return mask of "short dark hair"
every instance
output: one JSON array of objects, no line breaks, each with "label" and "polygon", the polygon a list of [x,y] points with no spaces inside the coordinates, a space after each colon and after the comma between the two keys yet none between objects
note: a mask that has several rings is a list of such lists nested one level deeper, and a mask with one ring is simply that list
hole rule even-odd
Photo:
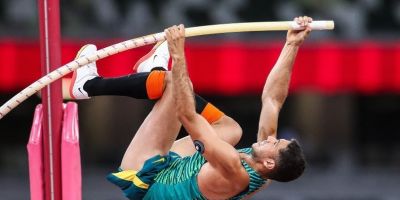
[{"label": "short dark hair", "polygon": [[275,170],[274,170],[267,175],[268,178],[280,182],[288,182],[296,179],[302,175],[304,171],[306,163],[304,155],[302,149],[296,139],[292,139],[286,148],[280,150]]}]

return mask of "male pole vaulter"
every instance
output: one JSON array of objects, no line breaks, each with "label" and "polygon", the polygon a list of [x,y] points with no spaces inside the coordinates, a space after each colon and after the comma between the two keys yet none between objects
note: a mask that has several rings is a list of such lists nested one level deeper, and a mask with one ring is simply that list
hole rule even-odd
[{"label": "male pole vaulter", "polygon": [[[207,101],[195,94],[188,74],[184,52],[185,30],[183,25],[171,27],[165,30],[167,41],[158,45],[135,65],[137,73],[117,78],[105,78],[98,76],[96,63],[91,63],[78,69],[74,74],[70,89],[71,96],[76,99],[87,99],[93,96],[106,95],[117,95],[156,101],[154,107],[137,131],[125,153],[118,171],[110,174],[107,178],[122,189],[126,197],[133,199],[239,199],[247,197],[264,186],[268,180],[287,182],[298,178],[305,170],[305,162],[301,147],[296,140],[277,139],[277,123],[280,110],[288,94],[288,89],[294,61],[300,46],[311,31],[309,24],[313,20],[307,16],[295,18],[296,22],[305,29],[300,31],[288,30],[286,42],[278,59],[267,79],[262,94],[262,104],[257,141],[250,148],[238,149],[233,148],[241,138],[242,130],[236,122]],[[95,45],[85,45],[77,55],[83,56],[96,51]],[[182,124],[190,136],[176,140]],[[169,57],[172,57],[172,71],[167,71]]]}]

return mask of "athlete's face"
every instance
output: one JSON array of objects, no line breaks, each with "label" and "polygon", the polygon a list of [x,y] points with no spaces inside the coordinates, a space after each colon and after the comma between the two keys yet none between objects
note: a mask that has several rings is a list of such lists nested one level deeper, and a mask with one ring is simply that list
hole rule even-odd
[{"label": "athlete's face", "polygon": [[269,136],[267,139],[253,144],[252,146],[253,152],[253,156],[259,158],[266,158],[273,159],[275,160],[279,155],[279,150],[286,148],[290,141],[283,139],[277,139],[274,137]]}]

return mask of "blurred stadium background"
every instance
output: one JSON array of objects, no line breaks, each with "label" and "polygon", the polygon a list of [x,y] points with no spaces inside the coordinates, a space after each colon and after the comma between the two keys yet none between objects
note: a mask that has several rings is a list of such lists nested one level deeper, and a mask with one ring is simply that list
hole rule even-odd
[{"label": "blurred stadium background", "polygon": [[[70,0],[60,2],[62,38],[62,64],[66,63],[74,58],[76,52],[83,44],[92,43],[101,48],[120,41],[161,31],[170,25],[183,23],[188,27],[222,23],[288,20],[300,15],[308,15],[316,19],[336,21],[335,31],[314,31],[301,49],[297,59],[292,80],[291,92],[280,116],[279,137],[300,139],[306,151],[308,166],[305,176],[289,184],[273,183],[270,188],[256,195],[253,199],[287,200],[329,200],[333,199],[354,200],[400,200],[400,127],[400,39],[400,1],[392,0],[268,0],[216,0],[166,0]],[[215,104],[241,124],[244,130],[243,138],[238,147],[244,147],[255,140],[260,108],[260,94],[266,76],[277,58],[285,38],[285,32],[263,32],[232,34],[192,38],[187,40],[187,54],[190,71],[196,91]],[[90,100],[79,102],[80,135],[83,175],[83,199],[124,199],[116,187],[108,183],[103,177],[118,166],[123,153],[135,131],[151,108],[151,103],[122,97],[97,97]],[[2,1],[0,5],[0,104],[4,103],[22,89],[40,77],[40,59],[37,2],[29,0]],[[29,199],[29,187],[26,148],[34,110],[40,99],[36,96],[29,99],[0,121],[0,199]],[[146,53],[150,47],[142,47],[98,61],[100,75],[117,76],[129,73],[136,60]]]}]

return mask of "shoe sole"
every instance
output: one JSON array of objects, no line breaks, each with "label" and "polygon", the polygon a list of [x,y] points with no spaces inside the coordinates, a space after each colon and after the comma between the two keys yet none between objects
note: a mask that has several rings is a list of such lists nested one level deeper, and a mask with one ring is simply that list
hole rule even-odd
[{"label": "shoe sole", "polygon": [[[69,90],[70,95],[72,99],[76,99],[76,98],[73,94],[73,87],[75,83],[77,75],[77,71],[76,69],[73,73],[73,74],[70,85]],[[75,58],[75,60],[79,58],[81,53],[82,53],[82,51],[90,44],[86,44],[88,45],[85,45],[82,47],[81,48],[78,52]]]},{"label": "shoe sole", "polygon": [[138,60],[134,66],[133,69],[134,72],[137,73],[137,70],[140,64],[142,63],[153,55],[155,51],[163,42],[159,42],[149,51],[151,52],[149,52]]}]

